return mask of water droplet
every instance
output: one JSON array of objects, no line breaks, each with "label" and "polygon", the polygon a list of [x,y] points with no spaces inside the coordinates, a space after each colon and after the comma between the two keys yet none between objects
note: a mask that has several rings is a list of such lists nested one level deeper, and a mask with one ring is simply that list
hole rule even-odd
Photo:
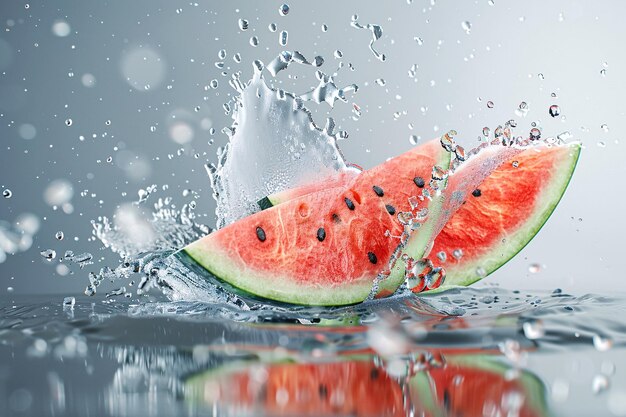
[{"label": "water droplet", "polygon": [[419,46],[422,46],[424,42],[422,38],[420,37],[414,37],[414,39]]},{"label": "water droplet", "polygon": [[249,42],[251,46],[255,47],[259,45],[259,41],[258,37],[254,36],[250,38]]},{"label": "water droplet", "polygon": [[493,101],[488,101],[487,103],[487,107],[491,109],[492,107],[493,109],[494,105]]},{"label": "water droplet", "polygon": [[249,22],[245,19],[241,19],[241,17],[238,21],[238,23],[240,30],[244,31],[248,29],[249,25]]},{"label": "water droplet", "polygon": [[469,21],[463,21],[461,24],[462,29],[468,34],[470,34],[472,25],[471,24]]},{"label": "water droplet", "polygon": [[608,132],[609,130],[609,128],[607,124],[603,124],[602,123],[601,128],[604,132]]},{"label": "water droplet", "polygon": [[74,121],[70,118],[66,119],[65,122],[66,126],[72,126],[73,122]]},{"label": "water droplet", "polygon": [[274,23],[270,23],[268,26],[269,31],[272,32],[276,32],[277,28],[277,25]]},{"label": "water droplet", "polygon": [[418,143],[418,136],[416,135],[410,135],[409,137],[409,141],[411,145],[417,145]]},{"label": "water droplet", "polygon": [[221,61],[222,60],[226,58],[226,51],[225,49],[221,49],[218,53],[218,57]]},{"label": "water droplet", "polygon": [[328,30],[328,26],[326,24],[322,24],[321,28],[322,32],[327,32]]},{"label": "water droplet", "polygon": [[598,335],[594,335],[593,338],[593,342],[594,346],[597,350],[602,352],[607,351],[612,347],[613,343],[612,339]]},{"label": "water droplet", "polygon": [[597,144],[598,146],[603,148],[606,147],[606,143],[603,141],[599,141]]},{"label": "water droplet", "polygon": [[544,327],[543,322],[537,320],[535,321],[528,321],[523,324],[523,330],[526,337],[531,340],[539,339],[545,335],[545,331]]},{"label": "water droplet", "polygon": [[602,70],[601,68],[600,75],[604,77],[606,76],[606,74],[607,70],[603,68]]},{"label": "water droplet", "polygon": [[11,190],[9,189],[4,189],[2,193],[3,197],[7,199],[11,198],[13,194]]},{"label": "water droplet", "polygon": [[489,127],[483,127],[482,132],[483,137],[487,138],[488,136],[489,138],[490,131]]},{"label": "water droplet", "polygon": [[608,389],[609,385],[609,379],[604,375],[597,375],[593,378],[592,383],[592,391],[594,394],[598,394]]},{"label": "water droplet", "polygon": [[541,271],[541,265],[537,263],[534,263],[529,265],[528,270],[530,273],[535,274]]},{"label": "water droplet", "polygon": [[530,130],[530,139],[532,140],[536,140],[540,139],[541,135],[541,131],[537,128],[535,127]]},{"label": "water droplet", "polygon": [[284,30],[280,32],[279,37],[279,44],[282,46],[286,46],[288,42],[288,32]]},{"label": "water droplet", "polygon": [[75,297],[65,297],[63,300],[63,306],[66,307],[71,307],[73,308],[75,304]]},{"label": "water droplet", "polygon": [[279,9],[279,13],[281,16],[285,16],[289,13],[290,9],[288,4],[282,4]]},{"label": "water droplet", "polygon": [[461,249],[455,249],[454,251],[453,249],[452,255],[454,258],[458,260],[462,258],[463,254],[463,250]]},{"label": "water droplet", "polygon": [[556,117],[560,115],[560,109],[558,105],[551,105],[549,108],[549,113],[552,117]]},{"label": "water droplet", "polygon": [[56,258],[56,251],[52,249],[48,249],[40,252],[40,255],[45,259],[49,261],[50,261]]},{"label": "water droplet", "polygon": [[56,231],[55,238],[58,240],[63,240],[64,238],[64,233],[62,231],[58,231],[57,233]]}]

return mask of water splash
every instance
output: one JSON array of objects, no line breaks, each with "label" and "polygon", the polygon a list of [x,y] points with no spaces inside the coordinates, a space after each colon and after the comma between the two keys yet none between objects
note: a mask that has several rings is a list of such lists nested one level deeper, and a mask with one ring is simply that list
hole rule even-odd
[{"label": "water splash", "polygon": [[[318,127],[313,120],[310,111],[304,107],[304,102],[308,97],[303,98],[282,90],[269,87],[264,80],[262,63],[255,61],[253,80],[243,83],[238,76],[233,77],[230,84],[240,95],[234,99],[233,114],[234,124],[226,131],[230,137],[229,143],[219,152],[217,165],[207,166],[217,206],[216,210],[218,229],[259,210],[256,202],[267,195],[349,169],[336,143],[339,134],[334,132],[335,122],[329,118],[324,128]],[[331,77],[322,77],[321,86],[315,90],[318,94],[310,96],[325,100],[329,97],[339,96]],[[287,64],[298,54],[284,53],[278,59]],[[272,66],[275,72],[281,71],[277,64]]]}]

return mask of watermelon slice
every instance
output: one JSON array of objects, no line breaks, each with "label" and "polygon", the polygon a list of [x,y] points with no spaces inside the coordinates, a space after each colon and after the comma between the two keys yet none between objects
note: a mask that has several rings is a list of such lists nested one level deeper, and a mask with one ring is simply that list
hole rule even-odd
[{"label": "watermelon slice", "polygon": [[[448,190],[463,190],[463,197],[448,200],[448,205],[438,218],[435,233],[425,234],[423,238],[436,236],[432,249],[427,252],[434,262],[445,267],[446,275],[444,283],[436,289],[440,291],[456,286],[467,286],[487,276],[502,266],[526,246],[539,231],[548,219],[562,197],[572,176],[580,154],[581,146],[577,142],[565,145],[553,145],[541,144],[524,150],[512,148],[507,161],[501,164],[476,188],[462,182],[481,174],[474,171],[486,169],[481,163],[462,166],[472,172],[465,172],[461,175],[453,175],[455,183],[448,185]],[[319,189],[322,183],[305,188],[288,190],[266,197],[266,201],[276,205]],[[497,158],[491,159],[491,163],[501,162],[501,152]],[[487,153],[482,152],[481,157],[492,157]],[[436,290],[418,285],[419,289]],[[472,193],[466,193],[470,186]],[[342,185],[335,181],[334,186]],[[386,295],[384,291],[379,295]]]},{"label": "watermelon slice", "polygon": [[[307,194],[250,216],[223,228],[187,246],[184,251],[199,264],[217,277],[246,292],[268,299],[297,304],[318,305],[341,305],[357,303],[367,298],[371,291],[373,280],[390,262],[404,232],[404,226],[398,219],[399,213],[411,210],[408,197],[418,194],[427,187],[434,166],[448,167],[450,162],[450,153],[442,148],[437,139],[410,151],[354,178],[347,187],[326,189]],[[386,288],[397,287],[405,278],[397,274],[386,282]],[[421,247],[413,256],[422,258],[425,247]],[[421,204],[427,209],[430,202],[426,198]]]}]

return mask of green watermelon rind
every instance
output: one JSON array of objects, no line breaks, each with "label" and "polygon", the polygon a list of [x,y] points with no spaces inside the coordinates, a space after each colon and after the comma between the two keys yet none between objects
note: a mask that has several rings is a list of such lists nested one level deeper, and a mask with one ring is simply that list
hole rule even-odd
[{"label": "green watermelon rind", "polygon": [[371,283],[366,280],[360,280],[350,284],[342,284],[340,291],[336,287],[322,286],[306,286],[294,282],[288,277],[275,276],[269,277],[268,274],[253,271],[242,264],[238,266],[234,265],[228,253],[221,248],[215,246],[209,250],[201,244],[192,244],[183,249],[188,255],[217,278],[227,282],[231,285],[245,292],[274,301],[313,306],[332,306],[358,304],[367,298],[371,290]]},{"label": "green watermelon rind", "polygon": [[[524,249],[542,228],[555,210],[569,185],[580,156],[581,148],[580,143],[572,143],[565,145],[572,149],[568,162],[561,168],[557,168],[548,188],[543,190],[540,206],[542,209],[536,211],[534,216],[525,221],[522,227],[506,238],[508,242],[502,247],[507,250],[502,252],[496,257],[492,256],[485,261],[484,257],[476,260],[469,264],[464,265],[464,271],[472,271],[471,275],[455,275],[451,268],[447,270],[448,274],[444,284],[437,289],[428,291],[428,294],[439,293],[453,288],[466,287],[480,280],[496,271]],[[485,269],[485,273],[482,277],[476,273],[479,267]]]}]

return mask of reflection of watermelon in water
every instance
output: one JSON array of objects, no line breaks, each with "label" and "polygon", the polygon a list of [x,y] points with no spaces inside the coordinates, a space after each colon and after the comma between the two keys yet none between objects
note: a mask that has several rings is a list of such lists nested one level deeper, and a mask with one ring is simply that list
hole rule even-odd
[{"label": "reflection of watermelon in water", "polygon": [[403,394],[400,385],[370,361],[345,362],[310,364],[298,364],[290,363],[266,365],[260,364],[238,369],[234,368],[209,372],[191,378],[187,383],[186,391],[193,400],[216,405],[221,410],[231,410],[243,415],[270,416],[336,416],[379,417],[406,416],[403,407]]},{"label": "reflection of watermelon in water", "polygon": [[[465,162],[448,177],[445,169],[450,163],[450,153],[443,150],[437,140],[423,145],[353,178],[347,178],[343,187],[340,181],[309,186],[268,197],[263,203],[276,206],[230,225],[188,246],[185,251],[200,264],[218,277],[243,290],[263,297],[292,303],[318,305],[338,305],[360,302],[369,295],[373,278],[386,269],[400,242],[407,243],[401,250],[415,260],[421,258],[430,248],[437,233],[442,232],[433,254],[445,253],[447,278],[429,281],[422,275],[414,286],[419,291],[469,284],[498,268],[530,241],[550,215],[566,188],[579,155],[579,146],[539,146],[524,150],[500,146],[490,146]],[[405,262],[397,262],[389,277],[381,282],[378,295],[387,295],[393,292],[404,279]],[[407,239],[405,232],[409,227],[421,226]],[[441,197],[436,197],[436,187],[446,187]],[[495,170],[495,174],[482,184],[483,180]],[[441,181],[430,182],[431,177]]]},{"label": "reflection of watermelon in water", "polygon": [[522,371],[516,379],[505,378],[507,367],[491,358],[479,356],[450,356],[443,367],[431,367],[409,378],[408,389],[402,389],[402,384],[388,375],[383,368],[374,365],[371,359],[324,363],[296,363],[254,364],[246,363],[196,375],[186,382],[185,393],[189,400],[216,408],[227,415],[230,411],[245,415],[282,416],[333,416],[378,417],[411,415],[440,416],[518,415],[522,417],[538,417],[547,415],[544,394],[545,390],[540,381],[532,375]]}]

